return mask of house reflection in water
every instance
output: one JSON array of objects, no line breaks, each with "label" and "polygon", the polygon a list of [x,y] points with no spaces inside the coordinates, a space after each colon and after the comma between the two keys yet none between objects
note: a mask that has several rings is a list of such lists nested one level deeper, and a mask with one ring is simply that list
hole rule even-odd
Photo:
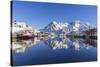
[{"label": "house reflection in water", "polygon": [[31,47],[31,46],[35,46],[38,41],[39,43],[40,39],[36,38],[32,38],[34,39],[22,40],[14,40],[12,43],[12,51],[16,53],[25,52],[25,49]]}]

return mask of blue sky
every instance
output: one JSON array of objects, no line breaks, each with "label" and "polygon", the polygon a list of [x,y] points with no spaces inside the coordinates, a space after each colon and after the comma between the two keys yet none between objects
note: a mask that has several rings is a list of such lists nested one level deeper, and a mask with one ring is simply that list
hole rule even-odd
[{"label": "blue sky", "polygon": [[96,25],[97,21],[97,7],[95,6],[84,5],[80,5],[64,4],[59,4],[55,3],[57,4],[52,3],[51,5],[51,3],[47,3],[33,2],[17,1],[13,1],[12,8],[12,17],[13,21],[15,20],[17,21],[26,22],[27,24],[37,28],[42,28],[52,21],[55,21],[53,20],[60,22],[58,21],[63,22],[71,22],[76,20],[80,20],[82,24],[83,23],[88,22],[93,25]]}]

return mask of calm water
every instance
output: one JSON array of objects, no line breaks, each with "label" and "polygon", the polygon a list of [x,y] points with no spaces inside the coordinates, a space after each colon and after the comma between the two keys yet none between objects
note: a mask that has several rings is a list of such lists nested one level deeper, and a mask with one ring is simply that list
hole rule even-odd
[{"label": "calm water", "polygon": [[12,57],[13,65],[29,65],[44,64],[60,63],[78,62],[87,61],[96,61],[97,59],[97,41],[95,40],[78,39],[64,38],[56,38],[52,39],[40,38],[33,38],[35,39],[23,40],[15,40],[12,45],[13,46],[12,51]]}]

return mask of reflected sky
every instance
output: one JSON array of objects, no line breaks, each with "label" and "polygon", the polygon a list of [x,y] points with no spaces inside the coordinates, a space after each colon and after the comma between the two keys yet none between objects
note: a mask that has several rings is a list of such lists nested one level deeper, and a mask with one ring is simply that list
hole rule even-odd
[{"label": "reflected sky", "polygon": [[79,39],[75,38],[77,39],[67,38],[53,38],[55,39],[48,38],[48,39],[36,37],[35,38],[27,40],[16,40],[12,42],[12,50],[13,54],[12,52],[13,58],[12,56],[13,64],[14,65],[27,65],[42,64],[60,63],[70,62],[74,62],[89,61],[93,61],[97,60],[97,41],[95,40],[87,39],[89,40],[85,39]]}]

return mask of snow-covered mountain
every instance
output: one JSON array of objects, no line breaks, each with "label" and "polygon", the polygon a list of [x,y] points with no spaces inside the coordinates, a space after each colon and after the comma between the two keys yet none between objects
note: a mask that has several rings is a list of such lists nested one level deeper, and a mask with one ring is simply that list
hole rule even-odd
[{"label": "snow-covered mountain", "polygon": [[89,30],[89,29],[93,29],[95,27],[87,22],[84,24],[83,23],[82,30],[82,31]]},{"label": "snow-covered mountain", "polygon": [[50,32],[60,31],[64,32],[69,33],[73,31],[75,32],[79,31],[80,25],[79,21],[77,21],[70,23],[63,23],[54,21],[52,22],[45,27],[44,30]]},{"label": "snow-covered mountain", "polygon": [[44,30],[50,32],[54,32],[62,30],[65,28],[67,29],[68,25],[68,23],[64,23],[53,21],[45,27],[44,26]]},{"label": "snow-covered mountain", "polygon": [[83,24],[81,23],[79,22],[81,21],[76,21],[68,23],[60,22],[52,21],[51,23],[46,26],[45,26],[43,30],[47,32],[51,33],[51,32],[59,34],[64,32],[65,33],[70,34],[74,34],[72,33],[76,34],[74,33],[79,34],[83,32],[81,31],[90,30],[88,29],[93,29],[95,27],[93,26],[87,22]]},{"label": "snow-covered mountain", "polygon": [[78,34],[80,27],[80,21],[75,21],[70,23],[69,22],[68,31],[69,33],[73,32],[77,32]]}]

